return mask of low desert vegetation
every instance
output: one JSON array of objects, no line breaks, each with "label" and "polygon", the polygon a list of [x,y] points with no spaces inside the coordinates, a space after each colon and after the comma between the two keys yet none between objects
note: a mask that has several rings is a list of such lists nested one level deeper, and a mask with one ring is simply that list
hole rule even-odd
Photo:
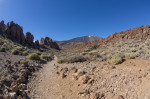
[{"label": "low desert vegetation", "polygon": [[0,50],[0,52],[5,52],[6,50],[6,48],[5,47],[1,47]]},{"label": "low desert vegetation", "polygon": [[37,53],[33,53],[31,54],[26,57],[32,60],[39,60],[40,58],[38,54]]},{"label": "low desert vegetation", "polygon": [[129,53],[127,57],[130,59],[134,59],[139,56],[138,55],[137,53]]},{"label": "low desert vegetation", "polygon": [[[87,59],[89,59],[89,61],[104,61],[108,62],[112,64],[120,64],[125,60],[130,59],[134,59],[138,57],[142,59],[144,59],[150,57],[150,39],[145,40],[129,39],[127,40],[122,40],[117,42],[113,44],[109,43],[111,44],[102,45],[100,46],[94,45],[86,49],[74,52],[68,52],[63,54],[64,56],[62,57],[65,57],[64,62],[68,61],[71,62],[72,60],[76,60],[77,59],[71,59],[69,60],[70,57],[80,54],[78,55],[85,57],[91,57]],[[77,58],[79,58],[78,60],[80,60],[80,57]]]},{"label": "low desert vegetation", "polygon": [[13,55],[19,55],[19,51],[16,49],[12,49],[11,52]]},{"label": "low desert vegetation", "polygon": [[94,45],[90,47],[87,49],[90,51],[97,49],[98,47],[99,49],[99,45]]},{"label": "low desert vegetation", "polygon": [[57,63],[62,64],[60,63],[64,63],[65,59],[64,57],[60,57],[57,61]]},{"label": "low desert vegetation", "polygon": [[22,60],[20,60],[20,64],[27,65],[28,65],[28,61],[24,59]]},{"label": "low desert vegetation", "polygon": [[113,55],[111,59],[110,58],[109,63],[114,64],[121,64],[123,61],[122,57],[118,54],[114,54],[116,55]]},{"label": "low desert vegetation", "polygon": [[60,59],[59,57],[57,61],[59,63],[72,63],[79,62],[83,62],[88,60],[88,56],[84,56],[79,54],[75,55],[70,55],[62,57],[61,55]]},{"label": "low desert vegetation", "polygon": [[42,60],[43,59],[48,61],[51,60],[52,60],[52,55],[44,55],[44,54],[40,56]]},{"label": "low desert vegetation", "polygon": [[27,56],[28,54],[27,50],[26,52],[25,50],[22,54],[23,56]]}]

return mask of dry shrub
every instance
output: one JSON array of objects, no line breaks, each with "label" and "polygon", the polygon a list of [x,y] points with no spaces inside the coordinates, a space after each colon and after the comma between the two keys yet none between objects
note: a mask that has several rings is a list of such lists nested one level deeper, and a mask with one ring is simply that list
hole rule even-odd
[{"label": "dry shrub", "polygon": [[67,57],[65,61],[69,63],[82,62],[89,60],[86,58],[88,57],[84,57],[80,55],[72,55],[74,56]]}]

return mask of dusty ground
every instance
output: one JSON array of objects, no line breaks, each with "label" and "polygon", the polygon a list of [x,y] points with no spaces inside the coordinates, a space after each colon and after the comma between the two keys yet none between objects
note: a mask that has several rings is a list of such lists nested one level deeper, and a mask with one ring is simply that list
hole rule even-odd
[{"label": "dusty ground", "polygon": [[57,58],[55,56],[55,60],[52,61],[45,65],[40,71],[35,73],[32,77],[31,81],[28,85],[28,89],[30,90],[30,95],[31,99],[150,99],[150,60],[134,59],[127,60],[121,64],[119,65],[111,65],[107,63],[103,62],[86,62],[82,63],[66,64],[68,63],[62,64],[57,64],[56,62]]},{"label": "dusty ground", "polygon": [[27,59],[23,56],[15,55],[13,55],[9,52],[0,52],[0,99],[30,99],[27,94],[28,94],[27,86],[28,80],[28,79],[32,74],[34,72],[38,70],[41,66],[42,65],[38,62],[32,61],[30,59],[28,65],[26,65],[20,64],[20,60],[25,59]]}]

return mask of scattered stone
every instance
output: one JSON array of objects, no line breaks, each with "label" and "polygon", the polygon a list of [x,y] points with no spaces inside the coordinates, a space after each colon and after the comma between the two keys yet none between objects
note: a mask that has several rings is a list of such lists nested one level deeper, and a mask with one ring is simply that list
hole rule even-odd
[{"label": "scattered stone", "polygon": [[119,94],[118,99],[124,99],[124,98],[121,94],[120,96]]},{"label": "scattered stone", "polygon": [[80,77],[79,80],[80,81],[84,84],[88,83],[89,78],[90,80],[89,76],[85,75],[84,75]]},{"label": "scattered stone", "polygon": [[17,97],[17,96],[16,92],[10,92],[9,94],[12,99],[16,99]]},{"label": "scattered stone", "polygon": [[64,78],[68,76],[64,73],[63,72],[61,77]]}]

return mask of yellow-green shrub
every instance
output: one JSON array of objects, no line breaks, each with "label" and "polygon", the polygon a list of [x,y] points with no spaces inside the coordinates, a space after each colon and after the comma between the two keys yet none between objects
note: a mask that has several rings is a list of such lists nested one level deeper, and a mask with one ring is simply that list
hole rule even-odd
[{"label": "yellow-green shrub", "polygon": [[32,60],[39,60],[40,58],[38,54],[34,53],[31,54],[26,57]]},{"label": "yellow-green shrub", "polygon": [[28,61],[26,60],[20,60],[20,64],[28,65]]},{"label": "yellow-green shrub", "polygon": [[14,55],[18,55],[19,53],[20,52],[16,49],[12,49],[14,50],[11,50],[11,53]]},{"label": "yellow-green shrub", "polygon": [[123,61],[122,57],[118,54],[113,55],[112,57],[109,61],[109,63],[115,64],[119,64],[123,62]]},{"label": "yellow-green shrub", "polygon": [[57,61],[57,63],[61,63],[60,64],[64,62],[65,58],[64,60],[64,57],[60,57]]},{"label": "yellow-green shrub", "polygon": [[6,48],[5,47],[1,47],[0,50],[0,52],[5,52],[6,50]]}]

